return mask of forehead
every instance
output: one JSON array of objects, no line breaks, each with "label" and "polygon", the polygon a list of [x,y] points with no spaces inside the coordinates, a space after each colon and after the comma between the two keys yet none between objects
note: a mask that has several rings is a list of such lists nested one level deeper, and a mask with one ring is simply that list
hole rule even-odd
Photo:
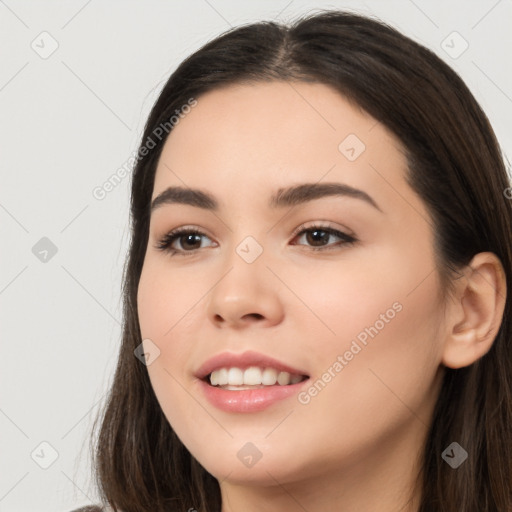
[{"label": "forehead", "polygon": [[255,191],[267,196],[277,188],[303,182],[338,181],[396,200],[396,192],[411,193],[403,178],[406,167],[406,160],[400,143],[384,126],[329,86],[317,83],[287,82],[271,82],[228,86],[207,93],[197,98],[197,105],[183,116],[167,138],[156,172],[153,198],[170,185],[208,189],[222,200],[226,184],[249,198]]}]

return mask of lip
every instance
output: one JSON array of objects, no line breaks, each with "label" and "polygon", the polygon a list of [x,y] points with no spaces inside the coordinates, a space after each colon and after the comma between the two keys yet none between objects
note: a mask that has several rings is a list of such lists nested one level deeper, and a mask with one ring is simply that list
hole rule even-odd
[{"label": "lip", "polygon": [[245,390],[227,390],[212,386],[204,380],[199,380],[199,385],[206,399],[214,406],[221,410],[231,413],[242,413],[259,412],[269,407],[277,402],[297,395],[301,387],[309,383],[309,378],[299,383],[287,385],[276,385],[253,389]]},{"label": "lip", "polygon": [[236,367],[242,369],[246,369],[252,366],[256,366],[264,368],[270,367],[280,371],[287,372],[291,374],[306,375],[308,376],[306,372],[300,369],[294,368],[281,362],[276,359],[254,351],[247,351],[239,354],[228,352],[221,353],[211,358],[201,365],[201,367],[196,371],[195,376],[199,379],[203,379],[209,375],[214,370],[226,367]]},{"label": "lip", "polygon": [[[200,389],[208,401],[214,406],[226,412],[237,413],[245,413],[261,411],[281,400],[289,398],[297,394],[301,388],[309,381],[309,375],[303,370],[292,367],[266,355],[252,351],[247,351],[240,354],[227,352],[219,354],[206,361],[197,371],[195,375],[199,380]],[[280,371],[288,372],[292,374],[304,375],[308,378],[298,383],[286,385],[275,385],[252,389],[238,390],[228,390],[210,385],[206,378],[213,370],[225,367],[234,367],[245,369],[252,366],[256,366],[264,368],[270,367]]]}]

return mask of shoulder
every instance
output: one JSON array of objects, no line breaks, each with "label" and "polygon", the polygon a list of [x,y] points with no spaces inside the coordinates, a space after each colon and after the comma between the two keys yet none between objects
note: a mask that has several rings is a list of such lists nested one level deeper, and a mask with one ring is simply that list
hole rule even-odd
[{"label": "shoulder", "polygon": [[[97,504],[95,505],[90,505],[75,509],[69,512],[114,512],[113,508],[108,505],[101,504]],[[118,512],[124,512],[122,511],[118,509]]]},{"label": "shoulder", "polygon": [[72,512],[107,512],[107,509],[104,508],[100,506],[96,506],[92,505],[91,506],[87,506],[71,511]]}]

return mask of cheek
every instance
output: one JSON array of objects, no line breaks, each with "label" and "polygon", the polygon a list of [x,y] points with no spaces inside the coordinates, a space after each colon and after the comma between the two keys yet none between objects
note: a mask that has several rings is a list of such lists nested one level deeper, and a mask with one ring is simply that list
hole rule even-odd
[{"label": "cheek", "polygon": [[436,299],[439,284],[435,272],[430,273],[431,265],[390,244],[389,247],[378,248],[375,252],[369,251],[356,261],[349,259],[339,262],[330,262],[316,267],[314,271],[298,268],[282,271],[283,281],[293,284],[293,297],[285,288],[277,291],[287,306],[287,315],[293,317],[289,325],[300,326],[299,332],[309,332],[310,338],[305,337],[303,341],[315,347],[313,357],[319,360],[327,355],[331,358],[350,349],[353,340],[358,340],[363,348],[385,346],[386,352],[380,355],[385,358],[393,350],[401,351],[418,344],[421,336],[431,334],[437,324],[440,311]]},{"label": "cheek", "polygon": [[200,317],[202,309],[201,300],[211,286],[207,282],[212,279],[189,278],[182,273],[169,270],[169,266],[148,257],[142,271],[137,294],[138,315],[142,340],[151,340],[158,348],[158,356],[147,368],[150,379],[157,398],[168,420],[179,423],[188,416],[179,411],[187,410],[186,402],[190,403],[190,396],[183,386],[189,386],[188,365],[195,347],[193,342],[199,325],[205,319]]},{"label": "cheek", "polygon": [[[398,243],[362,254],[357,262],[352,261],[325,265],[306,279],[299,273],[289,277],[298,296],[307,298],[307,307],[316,314],[316,333],[311,348],[312,365],[327,370],[338,360],[338,356],[344,356],[343,369],[333,373],[344,377],[332,379],[340,386],[364,383],[363,387],[350,395],[368,403],[384,398],[399,401],[384,384],[400,393],[415,386],[427,392],[440,362],[440,341],[437,337],[438,327],[442,319],[443,309],[436,299],[440,284],[437,273],[432,270],[432,260],[428,259],[429,247],[425,247],[424,256],[420,256],[421,245],[409,246]],[[294,322],[304,323],[297,313]],[[308,332],[313,333],[313,322]],[[414,400],[420,400],[420,391]],[[377,377],[382,375],[383,383]]]},{"label": "cheek", "polygon": [[171,391],[177,383],[175,379],[175,367],[180,358],[187,355],[180,353],[185,346],[179,343],[178,333],[184,318],[184,308],[187,302],[186,294],[177,291],[176,283],[172,281],[165,271],[148,258],[144,265],[139,283],[137,298],[138,315],[141,334],[145,351],[154,350],[159,354],[147,368],[155,393],[162,407],[175,395],[175,390]]},{"label": "cheek", "polygon": [[179,270],[171,270],[171,266],[164,259],[160,260],[150,254],[146,259],[139,283],[137,299],[138,314],[142,337],[150,338],[155,337],[163,341],[175,337],[176,330],[183,330],[183,326],[190,326],[194,313],[195,308],[200,302],[214,282],[213,275],[203,275],[199,272],[189,275]]},{"label": "cheek", "polygon": [[[427,425],[436,396],[436,377],[440,362],[440,341],[437,334],[443,311],[436,299],[439,283],[435,272],[429,273],[428,267],[397,264],[395,259],[395,265],[385,265],[386,270],[362,264],[364,271],[341,275],[336,279],[331,278],[322,293],[309,293],[311,308],[322,312],[322,319],[336,334],[317,336],[317,343],[312,355],[321,371],[301,399],[309,417],[329,417],[322,428],[325,435],[342,426],[347,438],[371,441],[375,436],[392,432],[405,422],[418,419]],[[309,434],[318,435],[318,423]]]}]

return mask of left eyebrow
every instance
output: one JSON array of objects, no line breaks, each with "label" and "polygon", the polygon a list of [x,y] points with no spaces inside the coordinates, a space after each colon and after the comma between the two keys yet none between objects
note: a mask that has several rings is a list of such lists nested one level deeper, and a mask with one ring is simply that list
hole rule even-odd
[{"label": "left eyebrow", "polygon": [[[293,206],[328,196],[344,196],[362,200],[366,202],[378,210],[383,212],[374,199],[365,192],[361,190],[342,183],[307,183],[285,188],[278,189],[276,193],[270,198],[269,205],[272,209]],[[152,201],[151,208],[151,214],[156,209],[166,204],[184,204],[208,210],[215,211],[219,211],[219,204],[217,200],[207,192],[199,189],[186,188],[182,187],[169,187],[162,192]]]},{"label": "left eyebrow", "polygon": [[328,196],[345,196],[361,200],[366,202],[378,210],[382,212],[381,208],[377,204],[374,199],[365,192],[361,190],[342,183],[315,183],[311,184],[303,184],[287,188],[279,189],[275,195],[270,199],[270,206],[274,208],[279,207],[283,207],[294,206],[306,202]]}]

